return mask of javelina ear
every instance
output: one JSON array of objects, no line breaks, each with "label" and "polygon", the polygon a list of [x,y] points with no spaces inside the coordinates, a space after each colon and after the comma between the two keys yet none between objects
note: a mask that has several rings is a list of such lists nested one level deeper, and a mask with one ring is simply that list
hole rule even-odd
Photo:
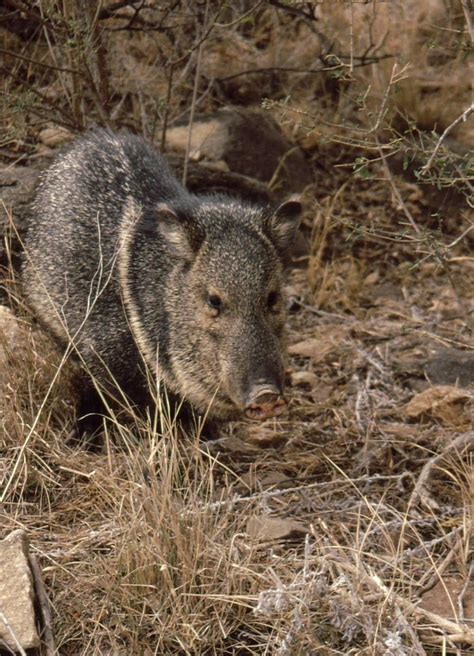
[{"label": "javelina ear", "polygon": [[300,203],[296,201],[286,201],[278,207],[266,222],[266,231],[269,237],[274,244],[280,254],[283,255],[287,252],[294,240],[300,220],[302,207]]},{"label": "javelina ear", "polygon": [[180,217],[170,206],[165,203],[159,203],[156,207],[158,226],[159,232],[164,239],[169,250],[174,256],[187,260],[192,260],[202,241],[196,228],[191,221]]}]

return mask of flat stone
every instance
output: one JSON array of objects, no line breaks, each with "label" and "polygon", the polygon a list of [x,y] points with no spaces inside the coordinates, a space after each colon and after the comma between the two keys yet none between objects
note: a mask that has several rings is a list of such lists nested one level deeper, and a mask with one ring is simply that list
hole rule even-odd
[{"label": "flat stone", "polygon": [[16,166],[0,167],[0,234],[3,235],[9,222],[9,218],[8,214],[11,209],[17,229],[21,231],[23,228],[24,220],[27,209],[33,197],[35,187],[39,175],[40,167],[36,166],[24,167],[18,165]]},{"label": "flat stone", "polygon": [[0,542],[0,639],[14,651],[18,651],[18,644],[25,650],[31,648],[38,647],[40,643],[35,621],[33,580],[28,559],[28,542],[24,530],[15,530]]},{"label": "flat stone", "polygon": [[292,519],[279,518],[266,516],[252,516],[248,519],[247,526],[247,532],[251,538],[260,541],[274,541],[284,539],[295,539],[304,537],[309,530],[304,524]]},{"label": "flat stone", "polygon": [[[311,169],[301,149],[288,141],[267,110],[227,107],[213,114],[199,114],[195,116],[191,137],[190,158],[195,161],[205,161],[223,164],[229,171],[266,183],[272,183],[272,191],[277,198],[287,198],[291,192],[299,192],[314,180]],[[167,146],[179,152],[185,151],[188,143],[188,125],[182,124],[168,129],[166,134]]]},{"label": "flat stone", "polygon": [[458,617],[459,597],[463,591],[462,601],[464,616],[464,622],[470,627],[474,627],[474,583],[465,581],[461,576],[445,576],[442,580],[438,581],[434,587],[423,595],[420,603],[420,607],[438,615],[451,621],[457,621]]},{"label": "flat stone", "polygon": [[466,387],[474,383],[474,353],[455,349],[447,349],[440,352],[425,364],[425,374],[433,385],[456,385],[462,387]]},{"label": "flat stone", "polygon": [[10,353],[16,349],[20,335],[20,331],[18,322],[16,318],[8,307],[0,305],[0,366],[3,367],[9,353]]}]

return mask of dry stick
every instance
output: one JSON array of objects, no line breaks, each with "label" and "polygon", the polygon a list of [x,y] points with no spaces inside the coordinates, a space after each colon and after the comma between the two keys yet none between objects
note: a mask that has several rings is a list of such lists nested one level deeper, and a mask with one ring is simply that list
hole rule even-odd
[{"label": "dry stick", "polygon": [[[284,72],[288,72],[300,74],[318,74],[326,72],[332,72],[336,70],[340,70],[348,66],[343,63],[341,63],[335,66],[323,66],[320,68],[303,68],[284,66],[275,66],[254,68],[250,68],[231,75],[216,78],[216,80],[221,82],[231,80],[239,77],[261,73]],[[385,59],[392,59],[395,55],[388,54],[365,61],[361,61],[353,64],[353,68],[357,68],[367,66]]]},{"label": "dry stick", "polygon": [[34,95],[38,97],[43,103],[59,113],[65,118],[62,124],[71,129],[77,129],[77,125],[71,122],[69,114],[60,106],[53,101],[48,99],[46,95],[28,84],[28,82],[22,79],[21,76],[17,75],[4,66],[0,66],[0,73],[5,76],[9,76],[16,81]]},{"label": "dry stick", "polygon": [[[200,39],[179,58],[171,61],[174,67],[178,65],[192,54],[195,50],[199,50],[201,46],[207,39],[213,30],[216,25],[216,21],[222,10],[222,4],[218,10],[213,19],[209,28],[205,31]],[[206,24],[208,11],[209,0],[208,0],[206,4],[206,10],[204,22],[204,26]]]},{"label": "dry stick", "polygon": [[268,184],[268,189],[272,190],[277,181],[281,171],[284,166],[286,161],[288,157],[297,151],[299,147],[295,145],[288,150],[282,155],[274,172],[271,179]]},{"label": "dry stick", "polygon": [[354,3],[350,2],[349,9],[350,14],[349,27],[350,51],[350,57],[349,70],[352,75],[354,68],[354,23],[353,8],[353,4]]},{"label": "dry stick", "polygon": [[463,600],[464,602],[464,597],[470,584],[472,583],[472,575],[474,567],[474,561],[471,561],[469,569],[463,587],[458,596],[458,607],[459,617],[460,621],[465,622]]},{"label": "dry stick", "polygon": [[471,14],[472,9],[471,9],[469,0],[461,0],[461,4],[464,14],[468,30],[472,44],[474,44],[474,25]]},{"label": "dry stick", "polygon": [[[387,105],[391,88],[396,84],[404,79],[408,65],[403,66],[397,73],[397,64],[393,64],[390,79],[382,98],[376,117],[374,124],[369,128],[359,128],[353,125],[338,124],[323,120],[318,116],[310,112],[289,106],[285,103],[277,101],[271,101],[271,106],[280,108],[298,115],[304,116],[316,121],[320,121],[327,126],[350,131],[359,134],[370,135],[376,132],[380,126],[387,111]],[[382,146],[377,142],[376,146],[369,147],[365,141],[356,141],[354,137],[353,143],[349,142],[349,145],[362,146],[367,150],[374,149],[387,148],[387,144]],[[334,70],[335,67],[318,70],[308,70],[299,72],[313,73]],[[239,76],[240,74],[231,76],[216,78],[220,81],[228,80]],[[299,70],[294,69],[274,67],[272,70]],[[255,69],[255,71],[264,71],[270,69]],[[338,141],[336,138],[332,141]],[[355,64],[354,68],[359,65]],[[339,142],[344,143],[344,141]]]},{"label": "dry stick", "polygon": [[[451,547],[447,555],[441,564],[437,566],[434,574],[431,573],[431,570],[428,571],[429,577],[425,584],[424,580],[425,576],[421,578],[418,593],[421,596],[430,590],[441,580],[442,580],[442,576],[448,567],[452,562],[456,555],[455,549]],[[464,527],[459,527],[459,532]]]},{"label": "dry stick", "polygon": [[337,566],[343,569],[347,569],[361,577],[369,586],[381,592],[383,592],[387,599],[391,601],[408,612],[416,616],[420,616],[435,624],[444,631],[450,633],[445,637],[454,642],[463,642],[474,645],[474,631],[470,627],[464,626],[457,622],[445,618],[437,614],[419,607],[414,603],[402,597],[386,586],[377,574],[373,573],[368,574],[365,570],[355,566],[348,562],[340,561]]},{"label": "dry stick", "polygon": [[330,486],[342,486],[348,484],[354,485],[356,483],[363,482],[367,483],[392,480],[399,481],[407,477],[411,478],[411,472],[404,472],[400,474],[388,475],[381,475],[377,474],[359,477],[352,479],[337,479],[332,481],[316,482],[298,486],[286,488],[278,488],[270,490],[264,490],[245,496],[237,494],[223,500],[214,501],[207,503],[200,504],[196,510],[186,511],[180,514],[183,516],[193,515],[199,513],[218,510],[221,508],[232,507],[237,504],[242,503],[248,503],[252,501],[260,501],[285,496],[289,494],[295,494],[317,488],[327,488]]},{"label": "dry stick", "polygon": [[[187,175],[188,169],[188,163],[191,144],[192,130],[198,89],[202,54],[202,50],[204,39],[201,39],[197,52],[197,58],[193,93],[192,97],[188,133],[188,137],[184,163],[183,176],[182,180],[184,187],[186,184]],[[206,26],[208,18],[209,0],[207,0],[203,24],[203,32],[206,33]]]},{"label": "dry stick", "polygon": [[460,435],[447,446],[442,452],[431,458],[426,462],[422,469],[415,485],[408,506],[416,504],[418,500],[424,503],[430,508],[438,509],[438,504],[429,494],[425,489],[429,478],[435,465],[446,456],[446,454],[454,449],[462,449],[465,447],[474,447],[474,431],[469,431]]},{"label": "dry stick", "polygon": [[21,656],[28,656],[19,641],[16,635],[7,618],[0,609],[0,620],[4,623],[10,634],[17,649]]},{"label": "dry stick", "polygon": [[42,639],[46,646],[46,656],[54,656],[57,654],[52,627],[52,622],[50,610],[50,606],[39,565],[36,557],[33,553],[29,555],[30,567],[32,573],[38,602],[42,617]]},{"label": "dry stick", "polygon": [[465,122],[470,114],[474,112],[474,102],[468,108],[449,125],[447,127],[439,138],[437,143],[432,153],[427,162],[421,169],[421,174],[424,175],[428,172],[437,153],[443,142],[449,133],[461,122]]},{"label": "dry stick", "polygon": [[4,48],[0,48],[0,54],[7,55],[19,60],[28,62],[46,69],[66,73],[76,74],[78,72],[76,70],[64,67],[54,66],[20,54],[14,52]]},{"label": "dry stick", "polygon": [[258,7],[263,4],[264,0],[258,0],[257,3],[246,12],[242,14],[236,19],[228,23],[215,23],[215,26],[221,28],[227,28],[232,27],[240,22],[255,12]]},{"label": "dry stick", "polygon": [[[412,227],[417,234],[421,234],[421,232],[413,217],[411,213],[408,209],[393,178],[393,177],[382,150],[381,146],[379,151],[383,167],[391,186],[393,192],[397,200],[409,222]],[[377,135],[376,137],[377,144],[379,141]]]},{"label": "dry stick", "polygon": [[170,105],[172,90],[174,67],[172,61],[169,66],[168,79],[167,92],[164,118],[163,119],[163,123],[161,137],[160,148],[161,152],[165,153],[166,141],[166,135],[169,117],[170,109]]}]

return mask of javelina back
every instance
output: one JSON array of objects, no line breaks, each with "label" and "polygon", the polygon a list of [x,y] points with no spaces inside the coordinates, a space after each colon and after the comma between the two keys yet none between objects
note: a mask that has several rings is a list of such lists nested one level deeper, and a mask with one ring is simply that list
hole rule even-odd
[{"label": "javelina back", "polygon": [[285,305],[282,296],[282,261],[295,235],[301,207],[295,202],[286,202],[274,211],[223,196],[196,196],[186,191],[176,179],[165,160],[140,137],[96,131],[76,141],[68,151],[60,155],[42,177],[32,209],[25,242],[23,277],[26,298],[40,320],[64,345],[72,339],[76,351],[97,383],[113,395],[119,387],[133,403],[149,403],[146,369],[163,382],[168,391],[203,413],[211,406],[210,416],[229,417],[242,412],[255,419],[279,414],[284,407],[283,390],[285,339]]}]

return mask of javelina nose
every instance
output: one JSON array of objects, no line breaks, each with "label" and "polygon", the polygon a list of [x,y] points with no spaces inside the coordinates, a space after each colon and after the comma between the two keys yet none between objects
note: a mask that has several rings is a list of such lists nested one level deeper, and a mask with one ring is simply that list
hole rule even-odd
[{"label": "javelina nose", "polygon": [[282,395],[281,390],[272,383],[260,382],[252,386],[245,408],[245,415],[252,419],[259,420],[263,420],[270,417],[281,415],[286,409],[286,402]]}]

